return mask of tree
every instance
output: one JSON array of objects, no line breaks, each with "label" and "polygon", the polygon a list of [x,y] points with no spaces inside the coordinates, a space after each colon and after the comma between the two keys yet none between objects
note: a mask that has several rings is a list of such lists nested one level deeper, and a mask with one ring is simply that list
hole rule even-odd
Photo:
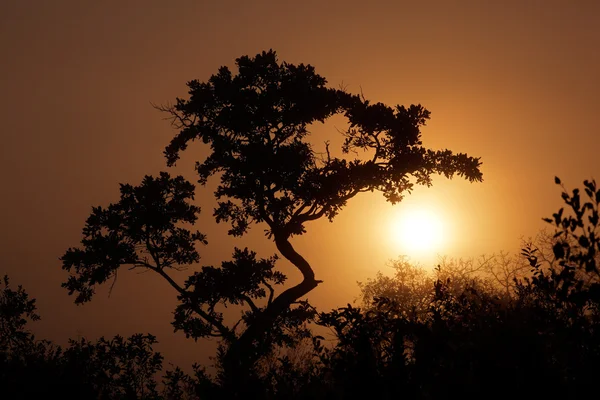
[{"label": "tree", "polygon": [[[379,191],[394,205],[417,184],[431,186],[431,175],[440,174],[450,178],[457,175],[473,182],[482,180],[480,159],[446,150],[434,151],[423,146],[420,129],[430,117],[430,112],[420,105],[390,107],[338,89],[327,88],[326,81],[311,65],[279,63],[273,50],[252,57],[244,56],[236,59],[237,75],[224,66],[206,82],[189,81],[189,99],[178,99],[174,105],[158,107],[168,113],[179,132],[165,149],[168,166],[174,165],[191,141],[198,139],[210,146],[210,154],[196,165],[200,185],[216,174],[220,181],[215,194],[219,202],[214,214],[217,222],[231,223],[230,235],[241,236],[254,224],[266,224],[267,237],[274,241],[279,252],[302,273],[303,280],[274,296],[273,285],[283,283],[284,277],[272,271],[275,258],[259,260],[248,250],[236,250],[233,261],[218,268],[210,267],[192,275],[182,287],[174,282],[166,270],[199,260],[192,243],[204,240],[203,236],[174,228],[176,221],[194,222],[194,207],[183,204],[193,196],[191,186],[179,179],[175,185],[166,174],[161,176],[159,185],[148,176],[141,187],[122,186],[122,201],[106,210],[96,207],[84,230],[84,249],[69,249],[63,258],[64,268],[73,272],[66,285],[71,293],[78,292],[77,301],[88,301],[94,287],[115,275],[120,265],[128,264],[153,270],[165,278],[178,293],[182,304],[177,308],[176,325],[194,337],[221,336],[228,345],[224,361],[230,371],[245,371],[264,349],[268,333],[279,327],[298,301],[320,283],[308,261],[293,248],[290,238],[306,233],[306,223],[322,218],[332,221],[349,200],[362,192]],[[340,157],[332,155],[327,143],[325,155],[317,153],[309,141],[311,124],[324,121],[334,115],[344,115],[348,121]],[[245,329],[239,333],[223,325],[222,316],[214,307],[227,302],[246,305],[250,309],[243,318]],[[150,214],[142,214],[151,190],[153,201]],[[259,306],[252,301],[264,297],[269,292],[267,304]],[[185,254],[169,255],[182,245]],[[306,305],[300,313],[310,312]],[[150,257],[141,259],[141,251]],[[156,185],[166,188],[161,193]]]},{"label": "tree", "polygon": [[[155,336],[137,334],[125,339],[117,335],[111,340],[101,338],[95,342],[84,339],[69,340],[69,346],[64,349],[46,340],[37,340],[27,329],[27,323],[41,319],[37,313],[36,300],[31,298],[22,286],[12,289],[9,284],[9,279],[6,275],[3,280],[4,287],[0,293],[0,385],[2,394],[8,398],[35,398],[43,395],[68,399],[137,399],[156,400],[161,399],[156,388],[156,381],[154,375],[162,369],[162,355],[153,351],[152,346],[157,342]],[[166,394],[181,386],[180,394],[184,393],[186,377],[179,370],[166,372],[164,381]]]},{"label": "tree", "polygon": [[35,299],[29,299],[28,293],[19,285],[15,291],[10,286],[10,282],[9,277],[5,275],[2,280],[3,289],[0,293],[0,352],[7,354],[18,354],[34,346],[35,339],[32,333],[26,329],[27,322],[36,321],[41,318],[36,312],[37,308]]}]

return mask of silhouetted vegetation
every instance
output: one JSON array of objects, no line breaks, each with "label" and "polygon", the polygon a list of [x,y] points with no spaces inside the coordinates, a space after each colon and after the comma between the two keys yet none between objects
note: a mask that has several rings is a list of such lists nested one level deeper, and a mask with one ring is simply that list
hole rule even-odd
[{"label": "silhouetted vegetation", "polygon": [[160,395],[157,389],[156,375],[162,368],[162,356],[151,348],[156,342],[155,336],[136,334],[126,339],[118,335],[110,340],[101,338],[94,343],[85,339],[71,340],[65,349],[45,340],[37,340],[27,328],[27,323],[41,319],[36,313],[35,299],[30,300],[25,290],[20,286],[15,290],[10,287],[8,277],[5,277],[0,297],[0,377],[3,398],[20,399],[51,397],[66,399],[142,399],[181,398],[183,396],[169,397],[170,393],[186,390],[190,391],[187,379],[178,369],[166,372]]},{"label": "silhouetted vegetation", "polygon": [[[392,262],[394,275],[379,274],[361,285],[360,305],[319,313],[304,297],[320,283],[308,261],[292,247],[291,238],[306,233],[307,223],[324,217],[332,221],[351,198],[364,191],[380,191],[392,203],[399,202],[414,184],[431,185],[431,176],[438,173],[450,178],[456,174],[471,181],[482,181],[479,159],[446,151],[424,149],[419,132],[430,113],[419,105],[389,107],[339,89],[326,88],[326,81],[310,66],[278,63],[274,51],[237,59],[237,75],[224,66],[206,82],[189,81],[189,98],[159,109],[168,112],[179,132],[164,151],[170,167],[193,140],[200,139],[211,148],[206,158],[196,164],[200,185],[218,177],[216,221],[231,224],[230,235],[243,236],[253,224],[264,224],[266,237],[274,242],[280,254],[301,272],[303,280],[280,291],[287,277],[275,267],[279,256],[260,258],[248,248],[234,249],[232,260],[196,269],[183,283],[176,282],[172,273],[200,263],[199,246],[208,244],[206,235],[192,229],[201,209],[192,204],[197,188],[182,177],[162,172],[158,177],[146,176],[140,185],[121,184],[119,201],[106,207],[94,207],[83,229],[82,247],[68,249],[61,259],[69,277],[63,285],[79,304],[91,301],[97,286],[113,280],[124,266],[158,273],[174,290],[178,300],[172,325],[192,339],[217,337],[220,342],[213,373],[196,364],[192,377],[178,368],[166,372],[159,384],[163,356],[153,351],[155,336],[138,334],[127,338],[70,341],[66,349],[35,338],[27,329],[27,323],[38,319],[35,303],[21,287],[12,290],[6,277],[0,297],[0,384],[13,399],[55,395],[61,398],[125,399],[244,398],[285,399],[411,398],[416,399],[505,397],[574,398],[594,390],[596,365],[600,362],[599,312],[600,288],[598,262],[600,239],[598,235],[600,192],[593,181],[584,181],[584,190],[562,191],[565,207],[546,220],[557,230],[524,245],[520,255],[501,254],[473,260],[443,260],[431,274],[401,259]],[[349,121],[338,156],[327,145],[321,155],[308,140],[311,126],[339,113]],[[237,321],[230,322],[223,313],[227,306],[242,310]]]},{"label": "silhouetted vegetation", "polygon": [[[241,236],[254,224],[265,223],[267,237],[274,241],[280,253],[302,273],[303,281],[275,295],[275,286],[283,283],[286,276],[274,270],[276,258],[258,259],[253,251],[235,249],[232,261],[223,263],[220,268],[208,266],[193,274],[182,284],[175,282],[167,272],[198,262],[197,242],[206,242],[202,234],[179,227],[179,223],[194,223],[199,209],[187,202],[193,198],[194,186],[179,177],[172,178],[165,172],[159,178],[146,177],[140,186],[121,185],[121,202],[105,208],[95,207],[84,229],[83,248],[70,248],[63,257],[63,268],[72,273],[65,285],[78,303],[89,302],[96,286],[115,276],[122,264],[151,270],[159,274],[175,289],[180,303],[175,313],[174,327],[192,338],[217,337],[222,339],[223,361],[226,365],[220,378],[229,387],[250,388],[252,379],[248,373],[259,358],[269,353],[273,347],[292,341],[306,331],[304,326],[316,313],[303,297],[320,283],[311,266],[292,246],[290,239],[306,232],[307,222],[323,218],[333,219],[351,198],[364,191],[381,191],[388,201],[396,203],[416,184],[431,185],[431,174],[442,174],[449,178],[456,174],[472,181],[482,181],[479,159],[445,150],[436,152],[422,146],[420,129],[429,117],[429,111],[419,105],[389,107],[381,103],[372,104],[362,96],[326,87],[326,81],[310,65],[278,63],[275,52],[269,50],[252,58],[245,56],[237,59],[238,74],[234,74],[224,66],[205,83],[189,81],[189,99],[178,99],[175,105],[158,108],[170,114],[174,124],[180,131],[165,150],[168,165],[173,166],[190,142],[199,139],[210,146],[209,155],[196,166],[200,184],[205,184],[211,176],[217,175],[220,181],[215,194],[219,205],[214,211],[215,221],[231,223],[230,235]],[[349,122],[339,156],[333,155],[327,142],[323,154],[318,153],[308,141],[312,125],[335,115],[343,115]],[[221,307],[229,304],[247,306],[239,322],[231,326],[225,324]]]},{"label": "silhouetted vegetation", "polygon": [[[361,304],[319,313],[311,309],[311,316],[298,321],[315,320],[314,326],[287,324],[284,318],[277,335],[288,340],[273,341],[271,351],[260,356],[253,366],[252,380],[246,380],[244,390],[256,398],[279,399],[360,398],[364,397],[433,399],[452,396],[463,398],[530,396],[545,398],[576,398],[595,389],[595,373],[600,357],[599,317],[600,291],[598,260],[600,241],[597,236],[600,190],[593,181],[585,181],[583,194],[577,189],[562,194],[566,206],[546,220],[556,228],[555,234],[544,233],[534,242],[524,244],[521,254],[512,258],[504,254],[472,260],[443,260],[435,270],[427,272],[401,259],[392,263],[394,275],[379,274],[361,285]],[[128,338],[71,341],[66,349],[36,339],[27,329],[27,322],[39,319],[34,302],[22,288],[12,289],[6,277],[0,297],[0,376],[4,392],[16,398],[55,394],[65,398],[138,399],[228,398],[232,392],[221,375],[226,373],[226,349],[222,348],[217,358],[217,376],[212,376],[197,365],[191,377],[178,368],[166,372],[160,385],[155,379],[162,366],[162,357],[151,349],[156,339],[150,335],[135,335]],[[512,285],[506,286],[498,271],[512,278]]]},{"label": "silhouetted vegetation", "polygon": [[[319,324],[331,328],[335,334],[335,344],[328,348],[316,343],[309,368],[302,367],[291,374],[304,373],[301,385],[287,385],[296,389],[296,398],[356,398],[370,396],[377,398],[493,398],[521,397],[552,398],[576,398],[595,389],[594,375],[600,358],[598,275],[598,209],[600,193],[594,182],[586,181],[584,185],[587,199],[583,200],[578,189],[562,195],[569,209],[567,213],[562,209],[547,221],[556,226],[558,232],[549,240],[544,234],[541,248],[529,243],[524,246],[521,256],[529,265],[529,273],[522,277],[515,276],[509,290],[493,277],[497,262],[488,258],[474,268],[472,263],[451,263],[429,275],[400,260],[395,264],[396,274],[391,279],[381,275],[362,285],[363,308],[349,306],[319,315]],[[290,375],[271,373],[269,386],[277,388],[277,379],[288,380]],[[274,369],[285,371],[289,362],[283,357]],[[516,273],[523,274],[521,262],[511,268]],[[549,250],[553,258],[539,257]]]}]

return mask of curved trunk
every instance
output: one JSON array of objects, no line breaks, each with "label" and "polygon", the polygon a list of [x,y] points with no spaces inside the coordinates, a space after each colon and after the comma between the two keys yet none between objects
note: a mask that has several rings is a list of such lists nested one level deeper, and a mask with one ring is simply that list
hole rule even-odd
[{"label": "curved trunk", "polygon": [[257,357],[254,350],[254,342],[270,329],[277,317],[299,299],[315,288],[321,281],[315,280],[314,272],[309,264],[293,247],[287,238],[281,238],[276,236],[275,241],[277,248],[284,257],[300,270],[303,276],[302,282],[286,290],[276,297],[268,307],[258,315],[254,321],[230,347],[226,353],[224,366],[229,377],[228,383],[236,386],[241,389],[244,380]]}]

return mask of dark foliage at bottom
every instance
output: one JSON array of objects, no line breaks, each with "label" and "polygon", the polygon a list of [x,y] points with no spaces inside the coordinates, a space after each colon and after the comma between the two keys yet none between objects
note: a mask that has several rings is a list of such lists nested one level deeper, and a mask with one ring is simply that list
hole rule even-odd
[{"label": "dark foliage at bottom", "polygon": [[[2,398],[55,397],[65,399],[195,399],[199,398],[330,399],[421,399],[530,398],[563,399],[579,398],[596,391],[596,377],[600,362],[600,270],[597,263],[600,250],[598,207],[600,203],[600,193],[595,183],[585,181],[586,201],[577,190],[562,195],[571,212],[566,215],[562,209],[546,220],[558,229],[544,250],[529,244],[523,248],[521,256],[529,272],[513,279],[510,286],[497,287],[482,275],[474,274],[466,277],[455,270],[438,269],[430,281],[415,267],[397,266],[398,275],[389,279],[381,276],[363,286],[363,303],[360,307],[350,306],[316,315],[313,331],[298,331],[301,336],[266,351],[248,372],[244,385],[226,385],[227,370],[222,362],[227,344],[221,346],[214,375],[197,366],[193,378],[178,369],[166,372],[160,384],[155,378],[162,369],[162,356],[151,349],[156,340],[152,335],[135,335],[129,338],[72,341],[66,349],[35,339],[26,329],[27,322],[37,320],[35,303],[22,288],[12,289],[6,277],[0,296],[0,387]],[[316,334],[322,331],[332,332],[332,341]],[[277,328],[269,334],[277,335]]]}]

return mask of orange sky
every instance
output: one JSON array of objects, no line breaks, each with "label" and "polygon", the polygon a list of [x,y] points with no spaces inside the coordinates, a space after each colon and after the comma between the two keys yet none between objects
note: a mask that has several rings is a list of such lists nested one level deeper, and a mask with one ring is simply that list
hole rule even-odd
[{"label": "orange sky", "polygon": [[[90,207],[118,200],[118,182],[138,183],[143,175],[166,169],[162,150],[175,133],[149,103],[164,103],[186,94],[185,82],[192,79],[205,80],[222,65],[233,66],[234,58],[272,48],[287,62],[312,64],[335,87],[343,81],[351,92],[362,90],[367,98],[391,104],[421,103],[432,111],[432,119],[423,132],[425,145],[482,156],[484,177],[482,185],[436,178],[433,189],[420,188],[398,208],[433,203],[448,219],[452,245],[444,254],[461,257],[517,249],[520,237],[533,235],[542,225],[540,219],[556,210],[561,201],[552,177],[559,175],[571,188],[590,177],[599,178],[600,92],[600,2],[594,1],[342,1],[101,1],[55,1],[9,0],[0,3],[0,93],[2,206],[0,210],[0,273],[8,273],[15,284],[23,284],[38,301],[43,320],[35,327],[39,335],[64,343],[67,337],[124,334],[149,331],[158,335],[162,349],[177,363],[189,364],[209,353],[206,347],[187,342],[181,334],[173,335],[170,324],[175,296],[156,276],[122,273],[110,299],[103,290],[92,303],[78,308],[59,285],[65,278],[58,259],[69,246],[76,246]],[[332,224],[322,220],[309,225],[309,233],[293,242],[312,264],[322,284],[312,294],[313,303],[326,308],[347,304],[357,293],[356,281],[370,277],[401,251],[383,243],[382,228],[396,211],[376,193],[355,198]],[[249,246],[266,257],[276,251],[257,227],[244,239],[228,239],[225,225],[216,226],[211,216],[214,203],[211,190],[199,188],[197,199],[204,211],[198,228],[209,235],[209,246],[202,251],[204,264],[214,264],[229,258],[233,246]],[[175,170],[193,180],[193,162],[203,156],[201,146],[191,146]],[[333,123],[315,130],[324,137],[336,135]]]}]

